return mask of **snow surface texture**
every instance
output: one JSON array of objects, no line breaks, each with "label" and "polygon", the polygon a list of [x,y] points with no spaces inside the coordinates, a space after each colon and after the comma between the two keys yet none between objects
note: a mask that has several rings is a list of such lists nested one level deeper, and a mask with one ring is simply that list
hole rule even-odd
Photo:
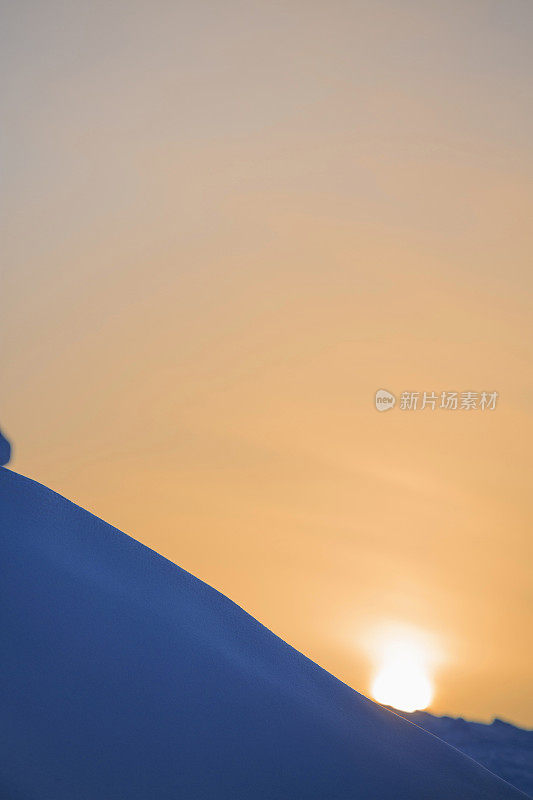
[{"label": "snow surface texture", "polygon": [[356,693],[282,641],[224,596],[149,549],[41,485],[0,468],[1,591],[0,608],[2,634],[0,796],[9,800],[287,800],[508,800],[525,796],[466,756],[416,726]]},{"label": "snow surface texture", "polygon": [[529,795],[533,795],[533,730],[524,730],[504,721],[496,719],[489,725],[465,720],[461,718],[437,717],[422,711],[411,713],[397,711],[404,717],[464,752]]}]

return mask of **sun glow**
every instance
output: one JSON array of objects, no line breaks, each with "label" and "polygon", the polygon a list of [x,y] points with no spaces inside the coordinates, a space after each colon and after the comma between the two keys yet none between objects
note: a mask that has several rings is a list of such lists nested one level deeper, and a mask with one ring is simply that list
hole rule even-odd
[{"label": "sun glow", "polygon": [[372,695],[380,703],[392,706],[400,710],[410,712],[427,708],[433,697],[433,688],[429,677],[422,666],[415,661],[408,658],[399,660],[393,660],[389,663],[385,663],[376,676],[372,685]]},{"label": "sun glow", "polygon": [[432,678],[432,653],[422,638],[405,631],[390,633],[382,638],[376,655],[377,669],[371,687],[372,696],[380,703],[391,706],[399,710],[410,712],[427,708],[433,699],[434,693]]}]

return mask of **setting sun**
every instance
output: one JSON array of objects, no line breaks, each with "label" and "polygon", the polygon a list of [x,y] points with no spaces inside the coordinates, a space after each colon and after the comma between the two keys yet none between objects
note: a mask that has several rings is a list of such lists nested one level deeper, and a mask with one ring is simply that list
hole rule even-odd
[{"label": "setting sun", "polygon": [[370,653],[375,665],[375,671],[371,686],[372,697],[380,703],[391,706],[402,711],[411,712],[427,708],[434,698],[433,672],[435,665],[441,658],[439,648],[433,637],[407,625],[396,624],[383,627],[372,635]]},{"label": "setting sun", "polygon": [[433,687],[424,667],[413,657],[406,656],[402,658],[393,659],[389,662],[384,664],[377,674],[372,685],[372,695],[379,702],[404,711],[410,712],[427,708],[433,697]]}]

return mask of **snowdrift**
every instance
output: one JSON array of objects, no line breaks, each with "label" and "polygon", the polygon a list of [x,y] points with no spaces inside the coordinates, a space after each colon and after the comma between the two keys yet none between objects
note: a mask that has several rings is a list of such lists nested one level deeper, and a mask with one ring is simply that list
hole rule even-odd
[{"label": "snowdrift", "polygon": [[525,796],[455,749],[402,718],[362,697],[286,644],[225,597],[144,546],[46,488],[4,469],[0,469],[1,589],[2,672],[0,686],[2,740],[0,754],[0,796],[9,800],[291,800],[509,800]]},{"label": "snowdrift", "polygon": [[438,717],[424,711],[410,712],[396,712],[467,754],[496,774],[503,778],[529,795],[533,795],[533,730],[519,728],[500,719],[494,719],[492,723],[488,724],[446,716]]}]

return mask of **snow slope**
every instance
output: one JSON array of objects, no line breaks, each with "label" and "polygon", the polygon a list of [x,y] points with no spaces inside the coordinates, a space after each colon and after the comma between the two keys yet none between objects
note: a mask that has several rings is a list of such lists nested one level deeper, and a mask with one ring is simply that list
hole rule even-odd
[{"label": "snow slope", "polygon": [[42,486],[4,469],[0,469],[1,590],[0,615],[2,642],[0,693],[1,714],[0,796],[9,800],[249,800],[511,800],[524,795],[462,754],[411,723],[362,697],[283,642],[225,597],[144,546]]},{"label": "snow slope", "polygon": [[440,717],[421,711],[410,713],[397,711],[397,713],[466,753],[474,759],[533,797],[533,731],[519,728],[500,719],[495,719],[490,725],[446,716]]}]

